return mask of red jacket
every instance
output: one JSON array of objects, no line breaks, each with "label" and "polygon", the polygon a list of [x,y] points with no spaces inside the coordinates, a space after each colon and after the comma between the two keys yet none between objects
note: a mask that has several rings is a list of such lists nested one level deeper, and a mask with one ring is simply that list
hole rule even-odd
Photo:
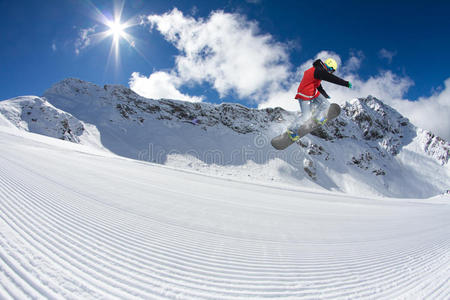
[{"label": "red jacket", "polygon": [[305,72],[296,94],[295,99],[310,100],[311,100],[319,96],[320,93],[317,88],[321,85],[321,80],[317,79],[314,77],[315,67],[313,67],[305,71]]},{"label": "red jacket", "polygon": [[350,83],[332,74],[327,71],[323,62],[319,59],[313,62],[313,67],[305,71],[301,82],[299,86],[296,94],[295,99],[300,99],[308,101],[317,98],[321,94],[326,98],[330,98],[321,85],[321,81],[323,80],[340,85],[348,87]]}]

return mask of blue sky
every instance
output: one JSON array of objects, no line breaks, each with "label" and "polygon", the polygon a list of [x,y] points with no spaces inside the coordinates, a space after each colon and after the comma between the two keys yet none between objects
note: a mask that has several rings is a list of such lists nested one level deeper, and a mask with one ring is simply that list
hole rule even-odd
[{"label": "blue sky", "polygon": [[[0,1],[0,87],[0,100],[27,94],[40,95],[53,84],[67,77],[75,77],[98,84],[123,84],[137,91],[148,96],[164,82],[170,88],[159,90],[155,97],[168,92],[168,98],[180,95],[193,101],[224,102],[239,102],[249,106],[283,105],[300,80],[301,71],[316,57],[333,56],[343,63],[336,74],[354,82],[355,88],[351,95],[338,90],[333,94],[338,97],[374,95],[389,98],[390,103],[414,117],[415,110],[399,104],[394,101],[442,98],[446,90],[445,81],[450,78],[449,1],[275,1],[263,0],[241,1],[174,1],[160,0],[152,1],[130,0],[123,2],[115,1],[32,0],[28,1]],[[99,14],[113,20],[114,10],[123,5],[121,21],[132,20],[136,24],[126,29],[130,41],[120,38],[118,61],[111,55],[112,35],[99,42],[94,35],[109,29],[99,21]],[[194,32],[208,33],[213,24],[213,19],[224,24],[194,45],[186,36]],[[196,53],[200,49],[229,57],[225,59],[206,53]],[[189,47],[195,47],[194,58],[190,57]],[[246,69],[247,64],[254,64],[253,68]],[[218,43],[229,48],[219,49]],[[240,77],[234,79],[233,72]],[[175,38],[169,35],[178,33]]]}]

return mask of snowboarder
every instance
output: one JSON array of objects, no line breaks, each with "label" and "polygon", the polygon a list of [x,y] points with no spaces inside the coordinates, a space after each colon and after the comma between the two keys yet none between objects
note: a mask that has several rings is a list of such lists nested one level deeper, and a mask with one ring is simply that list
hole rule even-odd
[{"label": "snowboarder", "polygon": [[322,87],[321,82],[323,80],[350,88],[352,88],[352,84],[332,74],[337,70],[337,62],[332,58],[327,58],[324,63],[319,59],[315,60],[311,68],[305,71],[297,91],[295,98],[299,103],[301,111],[301,116],[293,123],[288,127],[287,132],[290,139],[295,143],[300,137],[297,133],[299,126],[311,117],[319,124],[322,125],[327,121],[327,112],[330,105],[329,101],[330,97]]}]

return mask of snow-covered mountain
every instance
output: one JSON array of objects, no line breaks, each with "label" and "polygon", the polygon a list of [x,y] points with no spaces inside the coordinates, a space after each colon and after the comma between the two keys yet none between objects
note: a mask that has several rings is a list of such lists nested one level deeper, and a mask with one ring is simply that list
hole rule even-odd
[{"label": "snow-covered mountain", "polygon": [[24,96],[15,98],[5,102],[1,103],[0,112],[14,125],[18,128],[31,132],[74,142],[79,143],[80,137],[85,130],[83,123],[71,115],[56,108],[43,98],[31,96]]},{"label": "snow-covered mountain", "polygon": [[[282,110],[257,110],[229,104],[220,106],[144,99],[122,87],[100,88],[84,82],[68,80],[48,90],[45,97],[20,97],[0,103],[0,299],[380,299],[450,299],[450,195],[440,195],[425,199],[376,197],[361,193],[371,190],[389,194],[426,194],[438,189],[448,177],[448,144],[426,132],[416,128],[390,108],[373,98],[353,100],[346,104],[340,119],[283,152],[274,152],[268,145],[268,139],[294,115]],[[337,191],[360,191],[359,195],[345,194]],[[140,161],[136,157],[173,166]]]},{"label": "snow-covered mountain", "polygon": [[95,127],[80,121],[69,113],[63,111],[55,107],[44,98],[33,96],[23,96],[0,102],[0,115],[2,118],[0,125],[8,125],[23,130],[76,143],[81,143],[86,145],[90,145],[105,150],[99,142],[99,134]]},{"label": "snow-covered mountain", "polygon": [[281,132],[295,115],[280,108],[259,110],[247,108],[238,104],[226,104],[191,103],[173,100],[152,100],[141,97],[126,87],[106,85],[102,87],[76,79],[68,79],[56,84],[44,93],[43,97],[22,97],[0,102],[0,112],[17,127],[34,132],[78,143],[103,147],[121,156],[154,162],[242,180],[265,182],[341,191],[351,193],[364,193],[400,197],[428,197],[441,193],[450,186],[450,168],[448,163],[450,147],[449,143],[427,131],[417,128],[395,110],[373,97],[349,100],[343,107],[341,116],[284,151],[276,151],[269,144],[270,139]]}]

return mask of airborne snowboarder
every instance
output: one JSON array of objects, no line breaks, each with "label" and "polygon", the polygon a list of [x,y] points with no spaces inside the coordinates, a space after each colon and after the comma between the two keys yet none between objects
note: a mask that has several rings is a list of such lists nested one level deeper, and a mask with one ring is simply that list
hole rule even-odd
[{"label": "airborne snowboarder", "polygon": [[332,104],[326,99],[331,99],[322,87],[321,82],[323,80],[350,88],[353,88],[351,83],[333,75],[337,68],[337,63],[333,58],[327,58],[324,63],[320,58],[313,62],[313,66],[304,72],[303,77],[298,88],[295,98],[299,103],[301,111],[301,115],[289,126],[286,132],[272,140],[272,145],[277,149],[281,150],[293,143],[297,141],[302,137],[328,121],[337,117],[340,112],[340,107],[336,104]]}]

